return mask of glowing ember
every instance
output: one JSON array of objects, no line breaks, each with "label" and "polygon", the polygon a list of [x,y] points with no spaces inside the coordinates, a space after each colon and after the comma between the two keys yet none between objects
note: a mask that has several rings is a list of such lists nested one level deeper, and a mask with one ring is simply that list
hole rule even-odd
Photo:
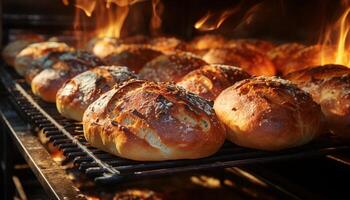
[{"label": "glowing ember", "polygon": [[58,150],[55,150],[51,152],[52,159],[57,162],[59,162],[63,161],[65,157],[64,158],[63,152]]},{"label": "glowing ember", "polygon": [[[339,19],[332,27],[328,28],[324,37],[322,44],[323,50],[322,48],[321,57],[321,64],[341,64],[346,66],[350,66],[350,54],[348,42],[348,35],[350,26],[349,22],[349,18],[350,8],[349,5],[347,8]],[[335,52],[334,56],[329,56],[329,48],[332,48]]]}]

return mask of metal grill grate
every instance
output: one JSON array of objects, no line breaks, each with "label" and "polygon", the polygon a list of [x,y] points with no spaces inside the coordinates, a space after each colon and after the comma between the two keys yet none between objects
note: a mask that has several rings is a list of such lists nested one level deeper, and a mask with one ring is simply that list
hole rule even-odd
[{"label": "metal grill grate", "polygon": [[82,172],[93,179],[99,184],[107,184],[144,177],[160,175],[193,170],[229,167],[265,162],[278,161],[285,159],[289,159],[300,158],[310,156],[319,156],[330,152],[344,150],[350,147],[333,138],[329,137],[320,138],[312,143],[300,147],[277,152],[268,152],[255,150],[239,147],[228,142],[224,144],[222,148],[215,155],[205,158],[193,160],[184,160],[153,162],[143,162],[133,161],[121,158],[102,151],[90,146],[83,136],[83,129],[81,124],[71,120],[66,119],[59,115],[54,104],[45,103],[33,96],[30,90],[23,80],[15,80],[10,73],[2,68],[1,71],[2,75],[1,77],[3,84],[7,87],[11,100],[18,111],[31,125],[41,130],[50,142],[61,150],[64,154],[67,161],[73,161],[74,165]]}]

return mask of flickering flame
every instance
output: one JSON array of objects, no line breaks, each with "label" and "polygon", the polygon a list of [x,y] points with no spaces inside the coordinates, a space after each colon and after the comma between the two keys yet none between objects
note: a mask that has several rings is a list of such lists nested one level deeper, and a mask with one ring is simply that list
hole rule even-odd
[{"label": "flickering flame", "polygon": [[[339,19],[333,26],[328,29],[327,30],[323,40],[322,45],[323,48],[321,54],[321,64],[339,64],[347,66],[350,66],[350,50],[348,42],[349,40],[348,36],[350,27],[349,15],[350,11],[350,7],[348,7],[344,12]],[[329,56],[329,49],[330,47],[334,49],[335,52],[333,56]]]},{"label": "flickering flame", "polygon": [[208,11],[206,15],[205,15],[195,23],[194,27],[199,30],[204,31],[208,31],[218,29],[227,18],[233,14],[238,11],[237,7],[234,9],[226,10],[222,12],[218,13],[213,13],[215,12]]},{"label": "flickering flame", "polygon": [[96,6],[96,1],[98,0],[75,0],[75,6],[78,8],[82,9],[85,13],[87,16],[91,17],[91,15],[94,10]]},{"label": "flickering flame", "polygon": [[156,36],[160,34],[160,30],[162,22],[161,17],[163,10],[163,5],[160,0],[152,0],[152,16],[150,24],[150,30],[152,35]]}]

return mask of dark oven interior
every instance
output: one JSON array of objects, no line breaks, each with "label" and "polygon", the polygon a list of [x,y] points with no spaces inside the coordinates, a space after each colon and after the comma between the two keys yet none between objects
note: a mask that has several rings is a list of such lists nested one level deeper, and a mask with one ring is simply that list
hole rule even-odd
[{"label": "dark oven interior", "polygon": [[[188,160],[158,162],[136,162],[116,157],[88,145],[82,134],[82,125],[62,117],[58,114],[54,105],[44,102],[33,96],[28,85],[9,67],[2,62],[1,94],[2,128],[1,144],[2,150],[1,160],[2,164],[1,179],[3,185],[0,198],[11,199],[14,195],[18,199],[78,199],[82,198],[95,199],[240,199],[336,199],[346,197],[349,193],[346,182],[350,177],[350,166],[348,146],[343,141],[331,138],[323,138],[307,146],[275,153],[247,149],[227,144],[214,156],[194,161]],[[186,41],[203,34],[219,34],[229,38],[252,38],[272,40],[276,43],[289,42],[300,42],[306,44],[317,44],[327,28],[338,19],[343,7],[343,1],[323,0],[259,0],[246,1],[224,0],[220,1],[204,0],[162,0],[158,1],[142,0],[130,6],[129,12],[121,30],[120,37],[124,37],[141,34],[151,36],[175,36]],[[94,14],[89,18],[79,9],[80,26],[73,26],[77,15],[72,0],[67,7],[61,0],[52,1],[44,0],[29,1],[15,0],[4,0],[0,6],[2,46],[22,35],[33,33],[40,34],[48,38],[55,36],[61,37],[75,45],[87,42],[91,35],[86,36],[86,32],[93,32],[98,22]],[[157,2],[162,26],[152,29],[152,3]],[[216,28],[207,28],[217,24],[218,16],[225,11],[232,13]],[[208,13],[215,17],[210,18],[202,28],[195,27],[196,23]],[[27,131],[32,134],[23,134]]]}]

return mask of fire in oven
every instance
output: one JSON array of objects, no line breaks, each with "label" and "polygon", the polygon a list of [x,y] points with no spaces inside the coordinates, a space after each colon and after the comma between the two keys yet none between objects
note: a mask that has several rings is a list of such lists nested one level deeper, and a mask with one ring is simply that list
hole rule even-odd
[{"label": "fire in oven", "polygon": [[225,0],[221,1],[203,0],[85,0],[41,1],[4,0],[0,6],[2,44],[0,104],[1,128],[1,199],[140,199],[144,200],[173,199],[343,199],[350,195],[345,183],[350,177],[350,48],[349,44],[350,12],[350,1],[288,0]]}]

